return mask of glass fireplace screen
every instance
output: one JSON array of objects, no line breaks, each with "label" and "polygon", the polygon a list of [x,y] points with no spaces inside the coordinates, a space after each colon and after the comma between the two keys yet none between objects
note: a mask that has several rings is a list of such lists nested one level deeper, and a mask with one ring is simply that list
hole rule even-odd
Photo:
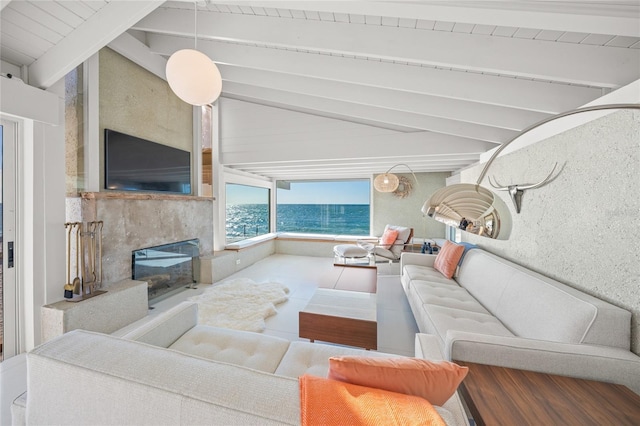
[{"label": "glass fireplace screen", "polygon": [[136,250],[132,252],[132,279],[147,282],[149,303],[158,301],[192,286],[195,281],[195,275],[198,270],[199,254],[199,239],[184,241]]}]

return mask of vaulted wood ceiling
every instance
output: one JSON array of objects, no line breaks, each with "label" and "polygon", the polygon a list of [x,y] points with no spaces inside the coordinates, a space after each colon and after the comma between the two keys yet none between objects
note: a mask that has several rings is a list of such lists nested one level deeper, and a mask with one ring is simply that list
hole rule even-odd
[{"label": "vaulted wood ceiling", "polygon": [[[313,168],[334,175],[357,168],[358,173],[379,173],[397,162],[407,163],[416,171],[454,171],[477,161],[480,154],[510,139],[525,127],[552,114],[578,107],[640,78],[640,5],[639,1],[512,1],[473,1],[198,1],[197,25],[198,47],[217,63],[223,77],[223,97],[338,120],[391,132],[395,143],[393,153],[381,146],[389,144],[389,138],[371,139],[366,153],[355,165],[352,158],[341,159],[339,154],[314,159]],[[15,66],[32,85],[47,88],[105,44],[164,79],[165,59],[178,49],[194,47],[194,3],[178,1],[1,1],[0,45],[3,70]],[[249,156],[230,156],[226,166],[280,179],[303,177],[310,169],[310,162],[302,158],[265,162]]]}]

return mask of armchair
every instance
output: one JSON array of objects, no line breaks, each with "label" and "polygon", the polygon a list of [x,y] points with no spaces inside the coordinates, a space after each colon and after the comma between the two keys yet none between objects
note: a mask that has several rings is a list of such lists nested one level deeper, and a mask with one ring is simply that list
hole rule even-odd
[{"label": "armchair", "polygon": [[[402,252],[406,245],[410,243],[413,237],[414,228],[390,225],[386,225],[383,235],[375,246],[373,251],[374,259],[379,256],[389,260],[389,262],[398,261]],[[390,231],[397,231],[397,236],[394,242],[390,244],[385,240],[385,236],[388,236]]]}]

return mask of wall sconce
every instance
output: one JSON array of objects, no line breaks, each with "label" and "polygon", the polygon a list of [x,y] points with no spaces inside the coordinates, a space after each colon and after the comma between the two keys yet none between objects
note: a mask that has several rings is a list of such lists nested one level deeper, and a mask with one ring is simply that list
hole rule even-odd
[{"label": "wall sconce", "polygon": [[400,163],[391,167],[384,173],[377,176],[374,180],[374,188],[379,192],[387,192],[396,193],[402,183],[403,187],[397,195],[401,198],[403,198],[407,196],[411,190],[411,185],[406,179],[389,172],[396,167],[400,166],[404,166],[408,168],[413,176],[417,184],[420,185],[412,169],[406,164]]},{"label": "wall sconce", "polygon": [[[588,106],[560,113],[542,120],[524,129],[517,135],[499,147],[487,161],[475,184],[455,184],[442,188],[434,193],[424,204],[422,208],[423,213],[435,219],[450,225],[455,225],[455,221],[463,218],[476,220],[481,227],[487,217],[494,225],[494,229],[510,229],[510,227],[496,225],[510,223],[510,216],[508,210],[503,209],[499,197],[494,196],[491,204],[487,204],[488,199],[486,192],[492,192],[480,185],[492,163],[507,146],[528,132],[556,119],[591,111],[622,109],[640,109],[640,104],[609,104]],[[558,176],[552,177],[557,165],[557,163],[547,177],[536,184],[521,184],[499,185],[495,178],[489,178],[489,183],[498,190],[508,190],[518,214],[521,210],[522,196],[525,190],[538,188],[548,183]],[[509,235],[501,231],[483,235],[487,237],[505,239]],[[470,192],[470,186],[475,187],[475,190]]]}]

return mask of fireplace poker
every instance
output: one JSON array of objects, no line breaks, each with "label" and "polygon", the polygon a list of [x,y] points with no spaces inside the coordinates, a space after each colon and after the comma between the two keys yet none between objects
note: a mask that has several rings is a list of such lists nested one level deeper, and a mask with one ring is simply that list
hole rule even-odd
[{"label": "fireplace poker", "polygon": [[74,286],[71,282],[71,234],[73,226],[73,223],[65,223],[65,228],[68,228],[67,237],[67,254],[66,259],[67,263],[66,274],[66,282],[64,288],[64,297],[69,299],[73,297]]},{"label": "fireplace poker", "polygon": [[[81,234],[82,222],[76,222],[72,225],[77,226],[76,233],[76,276],[73,281],[73,294],[80,294],[81,292],[82,283],[80,277],[80,263],[82,260],[82,247]],[[84,273],[84,271],[81,272]]]}]

